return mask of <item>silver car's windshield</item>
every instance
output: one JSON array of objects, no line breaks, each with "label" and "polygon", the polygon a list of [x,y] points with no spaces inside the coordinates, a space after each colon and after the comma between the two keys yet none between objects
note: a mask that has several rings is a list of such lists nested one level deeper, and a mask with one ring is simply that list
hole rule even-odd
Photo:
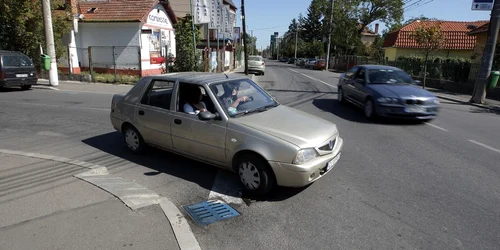
[{"label": "silver car's windshield", "polygon": [[411,84],[413,81],[411,77],[405,72],[401,70],[397,70],[377,69],[371,69],[367,71],[368,76],[368,80],[370,84]]},{"label": "silver car's windshield", "polygon": [[223,108],[226,113],[231,117],[236,117],[243,114],[247,114],[257,112],[261,112],[273,107],[280,105],[274,99],[255,83],[249,79],[238,79],[220,83],[215,83],[210,85],[211,90],[217,98],[217,100]]}]

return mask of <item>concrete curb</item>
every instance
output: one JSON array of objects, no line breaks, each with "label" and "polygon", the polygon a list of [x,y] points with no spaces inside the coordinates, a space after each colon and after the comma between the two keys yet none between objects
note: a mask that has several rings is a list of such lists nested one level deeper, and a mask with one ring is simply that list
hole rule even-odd
[{"label": "concrete curb", "polygon": [[473,106],[485,109],[496,111],[500,110],[500,107],[488,105],[480,104],[473,103],[458,99],[459,98],[453,98],[440,95],[434,92],[434,93],[438,98],[442,99],[459,103]]},{"label": "concrete curb", "polygon": [[60,89],[54,87],[41,85],[32,85],[32,88],[35,89],[39,89],[52,90],[59,91]]},{"label": "concrete curb", "polygon": [[110,175],[106,167],[88,162],[61,157],[49,155],[4,149],[0,149],[0,154],[15,155],[65,163],[90,170],[74,175],[74,177],[78,178],[106,191],[119,199],[126,205],[133,210],[155,204],[159,204],[170,223],[180,249],[183,250],[196,250],[201,249],[187,221],[181,212],[171,201],[136,183],[117,176]]}]

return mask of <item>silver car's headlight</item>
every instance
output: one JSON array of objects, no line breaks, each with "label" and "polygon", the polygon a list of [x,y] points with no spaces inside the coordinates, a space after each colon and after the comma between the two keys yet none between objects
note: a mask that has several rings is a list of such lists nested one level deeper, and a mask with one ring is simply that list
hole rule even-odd
[{"label": "silver car's headlight", "polygon": [[377,99],[377,102],[382,103],[390,103],[388,104],[395,103],[399,103],[399,99],[397,98],[385,97],[381,97]]},{"label": "silver car's headlight", "polygon": [[440,104],[439,99],[437,98],[435,99],[433,99],[433,104]]},{"label": "silver car's headlight", "polygon": [[302,164],[307,162],[317,157],[318,155],[315,149],[313,148],[305,148],[307,149],[303,149],[299,150],[294,160],[293,159],[293,164]]}]

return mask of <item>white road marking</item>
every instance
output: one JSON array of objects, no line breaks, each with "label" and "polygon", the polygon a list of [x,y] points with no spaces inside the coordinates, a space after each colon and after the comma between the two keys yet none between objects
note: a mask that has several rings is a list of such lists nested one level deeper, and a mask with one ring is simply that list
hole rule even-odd
[{"label": "white road marking", "polygon": [[329,86],[333,88],[337,88],[337,87],[326,82],[315,78],[299,72],[295,70],[291,69],[289,69],[289,70],[300,74],[306,77],[319,82]]},{"label": "white road marking", "polygon": [[47,160],[55,161],[90,169],[82,173],[74,175],[77,178],[88,182],[110,193],[118,198],[133,210],[143,207],[155,204],[159,204],[170,223],[180,249],[182,250],[201,249],[187,221],[179,209],[169,200],[165,197],[160,196],[152,191],[134,182],[109,174],[106,167],[82,161],[61,157],[49,155],[19,151],[4,149],[0,149],[0,154],[16,155]]},{"label": "white road marking", "polygon": [[448,132],[448,130],[433,124],[429,123],[425,123],[425,124],[438,129],[443,131]]},{"label": "white road marking", "polygon": [[232,174],[227,171],[219,170],[217,174],[211,191],[208,198],[209,200],[214,199],[219,199],[224,201],[229,204],[244,204],[243,200],[241,199],[242,191],[242,186],[239,181],[237,175]]},{"label": "white road marking", "polygon": [[483,147],[498,153],[500,153],[500,150],[487,145],[476,141],[474,140],[467,140],[470,142]]}]

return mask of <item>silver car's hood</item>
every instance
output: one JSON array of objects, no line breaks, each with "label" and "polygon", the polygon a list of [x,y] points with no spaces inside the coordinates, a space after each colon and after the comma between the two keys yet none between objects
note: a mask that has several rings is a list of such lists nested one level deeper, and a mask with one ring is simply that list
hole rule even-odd
[{"label": "silver car's hood", "polygon": [[279,106],[263,112],[251,114],[233,119],[234,122],[253,128],[291,143],[301,148],[316,147],[338,133],[336,125],[330,122],[320,118],[292,108],[280,104]]}]

